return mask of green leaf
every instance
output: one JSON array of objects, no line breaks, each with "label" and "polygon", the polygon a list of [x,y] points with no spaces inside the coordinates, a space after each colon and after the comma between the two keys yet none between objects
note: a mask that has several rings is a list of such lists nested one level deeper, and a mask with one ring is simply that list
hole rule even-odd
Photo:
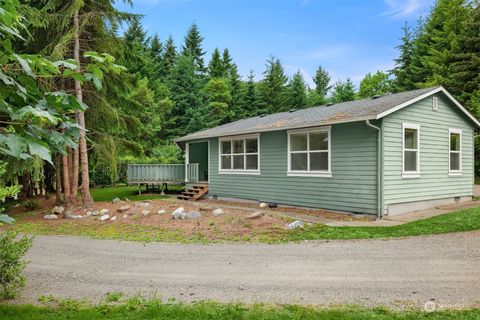
[{"label": "green leaf", "polygon": [[83,56],[87,58],[89,58],[98,62],[103,63],[105,60],[101,55],[96,52],[90,51],[86,51]]},{"label": "green leaf", "polygon": [[26,106],[18,110],[14,116],[12,116],[12,119],[16,120],[17,119],[24,119],[26,115],[33,115],[33,116],[47,119],[51,124],[56,125],[58,122],[56,118],[46,110],[42,110],[35,108],[31,106]]},{"label": "green leaf", "polygon": [[65,68],[69,68],[66,70],[77,70],[78,68],[78,66],[75,60],[71,59],[67,60],[60,60],[52,63],[56,66],[58,67],[60,66],[64,66]]},{"label": "green leaf", "polygon": [[98,77],[91,73],[85,73],[84,75],[87,80],[93,82],[97,90],[101,90],[102,86],[102,82],[101,81]]},{"label": "green leaf", "polygon": [[32,140],[27,140],[27,144],[31,155],[36,155],[40,157],[42,159],[50,163],[52,163],[50,152],[48,148],[40,144],[35,142]]},{"label": "green leaf", "polygon": [[34,75],[30,66],[29,61],[28,61],[19,55],[17,54],[13,54],[14,58],[15,57],[22,67],[26,74],[33,77]]},{"label": "green leaf", "polygon": [[10,134],[5,135],[1,134],[0,135],[0,144],[4,144],[7,148],[1,148],[4,152],[12,156],[17,158],[21,158],[22,153],[26,150],[26,146],[25,139],[16,135]]}]

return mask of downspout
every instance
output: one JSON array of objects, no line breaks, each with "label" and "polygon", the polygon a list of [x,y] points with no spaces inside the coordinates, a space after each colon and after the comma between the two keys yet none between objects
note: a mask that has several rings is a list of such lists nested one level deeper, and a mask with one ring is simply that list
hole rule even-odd
[{"label": "downspout", "polygon": [[377,219],[381,219],[383,215],[383,185],[382,181],[383,173],[382,150],[382,129],[370,123],[370,120],[366,120],[366,125],[378,131],[377,140]]}]

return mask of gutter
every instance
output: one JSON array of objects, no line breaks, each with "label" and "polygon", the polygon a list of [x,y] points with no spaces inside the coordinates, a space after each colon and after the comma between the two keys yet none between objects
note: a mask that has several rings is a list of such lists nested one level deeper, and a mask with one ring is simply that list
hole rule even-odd
[{"label": "gutter", "polygon": [[370,123],[370,120],[366,119],[366,125],[378,131],[377,140],[377,219],[381,219],[383,215],[383,209],[384,211],[383,204],[383,173],[382,150],[382,129]]}]

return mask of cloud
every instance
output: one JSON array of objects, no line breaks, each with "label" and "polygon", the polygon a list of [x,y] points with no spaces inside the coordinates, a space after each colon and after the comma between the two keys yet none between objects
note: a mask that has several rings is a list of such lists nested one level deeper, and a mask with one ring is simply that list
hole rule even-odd
[{"label": "cloud", "polygon": [[387,16],[393,18],[404,18],[413,15],[417,13],[421,10],[425,8],[431,1],[425,0],[384,0],[385,4],[387,5],[388,9],[387,11],[381,13],[380,16]]}]

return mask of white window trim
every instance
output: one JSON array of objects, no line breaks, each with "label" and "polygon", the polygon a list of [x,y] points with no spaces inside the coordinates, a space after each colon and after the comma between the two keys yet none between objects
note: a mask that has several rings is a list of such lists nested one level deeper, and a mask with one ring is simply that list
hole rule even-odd
[{"label": "white window trim", "polygon": [[[287,160],[287,176],[310,177],[332,177],[331,164],[331,126],[323,126],[325,127],[307,128],[292,130],[287,131]],[[316,133],[319,132],[328,132],[328,151],[319,151],[322,152],[328,152],[328,170],[325,171],[291,170],[291,154],[296,152],[291,150],[290,138],[292,134],[307,134],[307,168],[310,168],[309,133]],[[303,151],[297,153],[304,153]]]},{"label": "white window trim", "polygon": [[[463,134],[461,129],[449,128],[448,135],[448,162],[449,176],[461,176],[462,174],[462,155],[463,151],[462,150],[462,146]],[[451,134],[454,133],[459,134],[460,138],[460,150],[458,151],[453,151],[449,148],[451,148]],[[451,170],[451,158],[450,156],[452,152],[455,153],[459,153],[459,170]]]},{"label": "white window trim", "polygon": [[[402,123],[402,174],[402,178],[419,178],[420,176],[420,125],[416,124],[408,123]],[[417,149],[410,149],[406,150],[405,147],[405,129],[413,129],[417,130]],[[408,150],[417,152],[416,156],[417,166],[417,170],[415,171],[405,171],[405,151],[409,151]]]},{"label": "white window trim", "polygon": [[[260,133],[256,134],[242,135],[236,136],[220,137],[218,140],[218,174],[227,174],[250,175],[260,175]],[[231,146],[232,150],[231,167],[232,169],[221,169],[222,145],[222,141],[232,141],[234,140],[244,140],[243,145],[244,143],[244,152],[240,155],[257,155],[257,170],[247,169],[241,170],[237,169],[233,169],[233,145]],[[246,139],[257,139],[257,153],[246,153]],[[246,168],[246,156],[244,159],[244,168]]]}]

